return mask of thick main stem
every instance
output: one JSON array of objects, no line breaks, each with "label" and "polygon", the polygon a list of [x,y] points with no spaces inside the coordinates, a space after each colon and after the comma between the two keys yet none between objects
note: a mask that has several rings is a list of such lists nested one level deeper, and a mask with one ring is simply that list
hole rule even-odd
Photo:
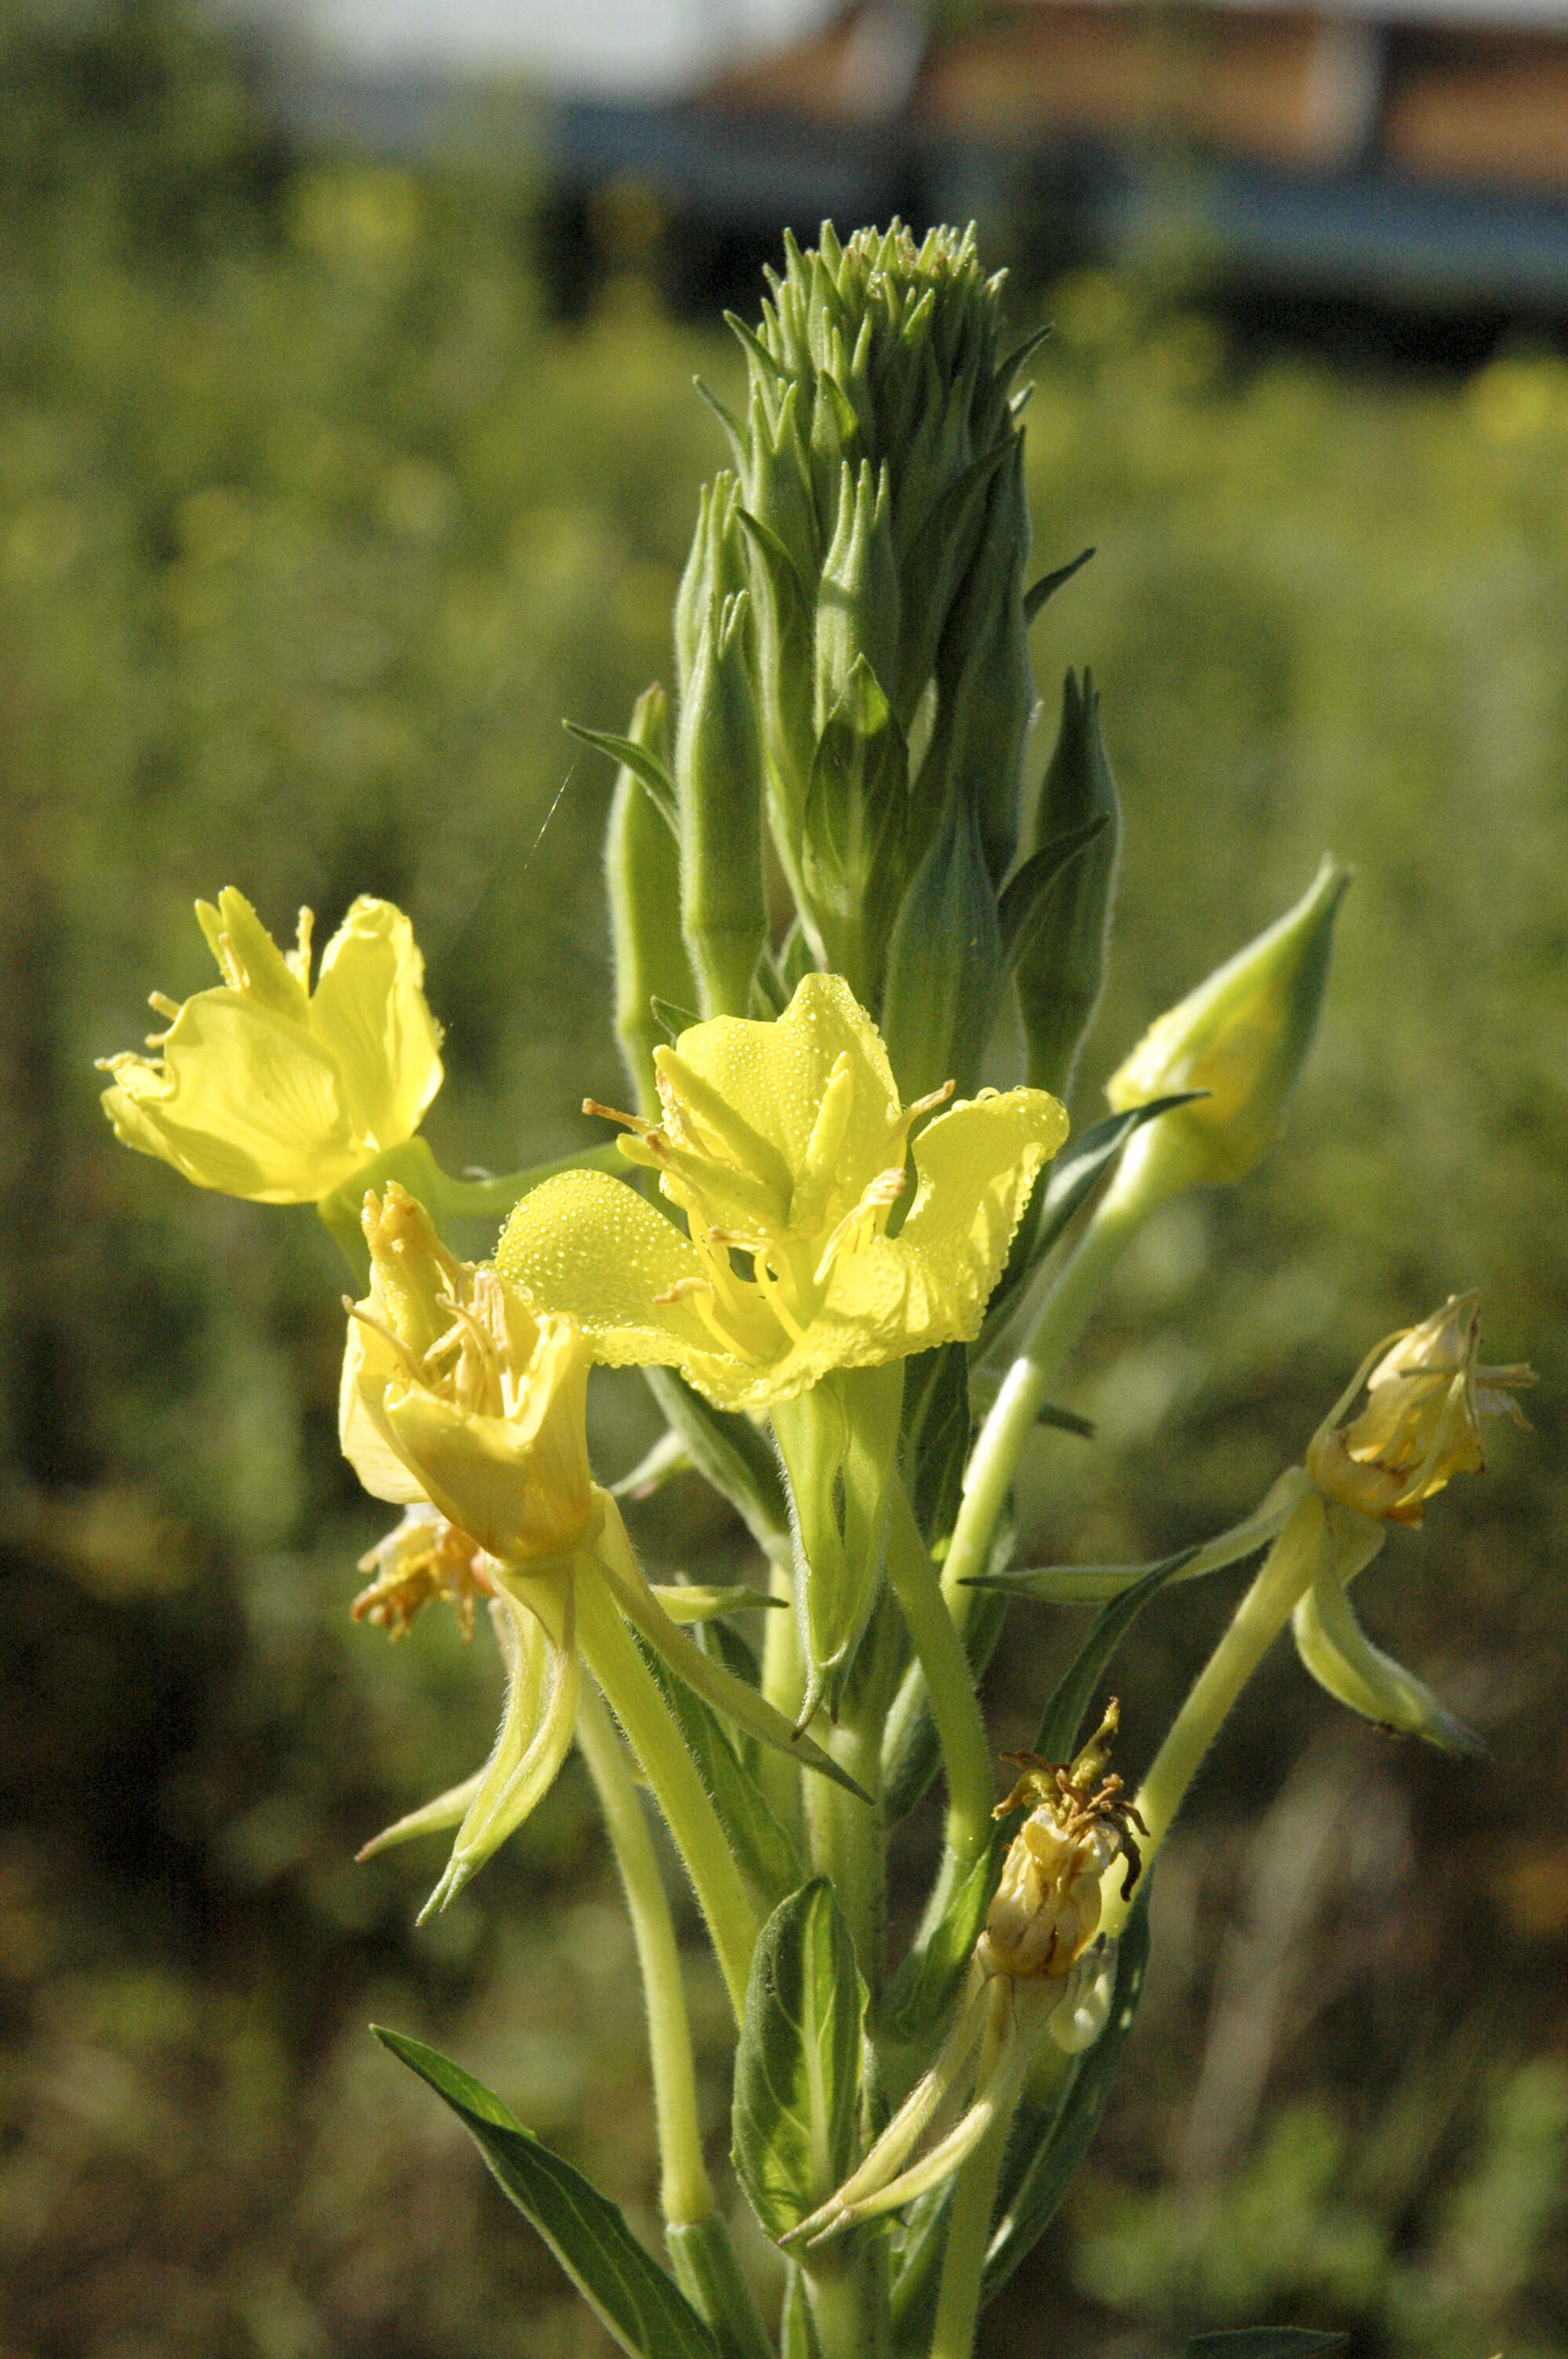
[{"label": "thick main stem", "polygon": [[663,1812],[704,1915],[738,2021],[741,2018],[757,1924],[740,1871],[717,1813],[654,1680],[603,1581],[590,1559],[579,1560],[577,1636],[579,1647],[627,1736]]},{"label": "thick main stem", "polygon": [[965,1475],[962,1504],[942,1573],[942,1590],[960,1632],[968,1614],[970,1592],[961,1584],[986,1571],[990,1545],[1026,1440],[1033,1429],[1051,1384],[1098,1302],[1119,1258],[1150,1209],[1135,1190],[1120,1194],[1113,1184],[1048,1294],[1024,1349],[1013,1361],[979,1436]]},{"label": "thick main stem", "polygon": [[630,1913],[643,1988],[661,2169],[661,2208],[670,2226],[691,2225],[708,2217],[715,2204],[703,2157],[692,2045],[679,1953],[665,1885],[626,1754],[600,1700],[586,1687],[579,1700],[577,1739],[596,1789]]}]

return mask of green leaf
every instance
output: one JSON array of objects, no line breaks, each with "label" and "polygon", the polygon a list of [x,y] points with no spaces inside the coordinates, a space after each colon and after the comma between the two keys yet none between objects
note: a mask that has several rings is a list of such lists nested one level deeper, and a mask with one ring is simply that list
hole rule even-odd
[{"label": "green leaf", "polygon": [[1015,1236],[1007,1265],[993,1294],[973,1356],[978,1359],[998,1349],[1015,1313],[1027,1281],[1129,1139],[1142,1124],[1205,1093],[1175,1093],[1108,1117],[1088,1128],[1044,1170]]},{"label": "green leaf", "polygon": [[1000,2291],[1047,2227],[1083,2160],[1095,2132],[1137,2009],[1146,1971],[1149,1948],[1148,1907],[1150,1879],[1146,1878],[1129,1913],[1118,1947],[1116,1980],[1108,2024],[1098,2041],[1078,2057],[1055,2104],[1047,2110],[1022,2104],[1016,2113],[1002,2169],[997,2217],[986,2259],[981,2299],[988,2303]]},{"label": "green leaf", "polygon": [[901,1452],[916,1521],[928,1548],[949,1538],[957,1517],[972,1430],[967,1347],[953,1343],[906,1360]]},{"label": "green leaf", "polygon": [[848,2176],[854,2161],[864,1995],[850,1938],[829,1882],[818,1877],[782,1903],[762,1930],[754,1953],[735,2067],[732,2158],[741,2185],[762,2227],[776,2240],[817,2209]]},{"label": "green leaf", "polygon": [[[883,1807],[888,1825],[895,1825],[921,1800],[940,1764],[940,1746],[925,1698],[924,1677],[916,1664],[911,1665],[885,1727],[883,1747]],[[999,1640],[1006,1615],[1006,1599],[982,1592],[966,1620],[963,1636],[966,1655],[977,1684],[982,1676]],[[1006,1535],[1005,1547],[1011,1549],[1013,1536]]]},{"label": "green leaf", "polygon": [[1184,2346],[1182,2359],[1313,2359],[1313,2355],[1346,2348],[1351,2338],[1343,2332],[1282,2327],[1220,2331],[1191,2338]]},{"label": "green leaf", "polygon": [[376,2038],[438,2093],[463,2123],[503,2191],[536,2230],[608,2332],[633,2359],[719,2359],[718,2347],[707,2325],[669,2275],[636,2243],[620,2209],[523,2126],[485,2086],[434,2049],[379,2026],[371,2027]]},{"label": "green leaf", "polygon": [[934,2030],[958,1991],[980,1933],[1000,1875],[1003,1847],[993,1841],[956,1881],[934,1929],[923,1939],[917,1936],[889,1985],[879,2010],[880,2025],[891,2038],[903,2044],[922,2039]]},{"label": "green leaf", "polygon": [[670,1425],[684,1443],[697,1470],[736,1510],[766,1556],[788,1563],[790,1552],[788,1506],[782,1475],[773,1451],[748,1418],[711,1407],[673,1369],[648,1366],[643,1375]]},{"label": "green leaf", "polygon": [[677,829],[676,788],[668,772],[652,753],[628,737],[589,729],[568,720],[562,724],[569,735],[630,770],[643,786],[654,806],[674,832]]},{"label": "green leaf", "polygon": [[1118,1601],[1157,1575],[1169,1579],[1204,1551],[1196,1546],[1143,1566],[1056,1566],[1018,1569],[1000,1573],[972,1576],[961,1585],[994,1591],[1006,1596],[1050,1603],[1103,1603]]},{"label": "green leaf", "polygon": [[1076,557],[1035,582],[1024,593],[1023,604],[1026,623],[1032,624],[1052,597],[1074,577],[1096,554],[1095,548],[1089,547],[1081,551]]},{"label": "green leaf", "polygon": [[640,1638],[639,1646],[713,1803],[739,1867],[763,1911],[772,1908],[799,1886],[802,1870],[793,1842],[773,1815],[718,1714],[666,1666],[652,1646]]},{"label": "green leaf", "polygon": [[1070,1761],[1077,1748],[1079,1734],[1096,1690],[1116,1650],[1151,1599],[1200,1552],[1195,1546],[1160,1561],[1131,1588],[1102,1607],[1078,1653],[1045,1706],[1032,1749],[1048,1761]]}]

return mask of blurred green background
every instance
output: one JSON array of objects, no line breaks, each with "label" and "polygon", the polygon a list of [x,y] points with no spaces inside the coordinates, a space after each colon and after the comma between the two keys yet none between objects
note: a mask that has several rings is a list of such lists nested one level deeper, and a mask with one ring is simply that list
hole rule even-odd
[{"label": "blurred green background", "polygon": [[[435,1846],[354,1868],[358,1843],[482,1757],[500,1691],[494,1647],[432,1613],[403,1646],[347,1619],[356,1558],[384,1527],[335,1451],[340,1272],[315,1220],[204,1197],[111,1142],[91,1060],[140,1039],[144,995],[212,980],[189,904],[232,881],[285,933],[302,900],[330,928],[356,890],[391,895],[414,914],[448,1039],[448,1082],[427,1126],[447,1165],[508,1169],[576,1144],[585,1091],[615,1099],[598,853],[609,775],[560,734],[563,713],[613,730],[667,658],[668,610],[717,431],[689,384],[738,376],[720,335],[670,324],[633,277],[569,331],[545,317],[530,260],[530,189],[475,166],[408,172],[284,154],[216,41],[149,6],[52,43],[0,16],[0,781],[4,800],[0,1744],[0,2345],[8,2359],[567,2359],[601,2339],[433,2101],[366,2038],[370,2017],[437,2038],[653,2226],[645,2069],[630,1944],[577,1767],[449,1916],[415,1933]],[[1230,1727],[1161,1871],[1154,1975],[1121,2087],[1070,2206],[985,2325],[988,2352],[1153,2355],[1181,2330],[1292,2318],[1352,2328],[1363,2359],[1541,2359],[1568,2351],[1568,1818],[1560,1372],[1568,1362],[1568,364],[1520,351],[1467,382],[1341,382],[1301,357],[1238,369],[1201,310],[1139,282],[1083,276],[1054,290],[1028,439],[1041,563],[1100,551],[1035,634],[1045,756],[1062,667],[1094,665],[1129,820],[1116,967],[1076,1112],[1149,1017],[1298,893],[1325,847],[1357,864],[1324,1031],[1285,1145],[1241,1191],[1174,1205],[1142,1241],[1064,1388],[1098,1440],[1042,1434],[1024,1489],[1029,1556],[1105,1561],[1160,1553],[1244,1512],[1303,1440],[1369,1342],[1462,1287],[1482,1287],[1492,1355],[1541,1367],[1535,1439],[1503,1433],[1485,1480],[1457,1484],[1365,1582],[1367,1623],[1491,1738],[1479,1766],[1397,1745],[1335,1708],[1278,1649]],[[1136,1770],[1222,1616],[1237,1576],[1152,1609],[1119,1679]],[[991,1676],[1000,1734],[1016,1743],[1083,1617],[1019,1610]],[[728,1513],[688,1480],[642,1512],[641,1538],[665,1565],[742,1553]],[[657,1430],[636,1380],[600,1378],[594,1410],[600,1471],[620,1473]],[[725,2145],[725,2009],[688,1925],[716,2152]]]}]

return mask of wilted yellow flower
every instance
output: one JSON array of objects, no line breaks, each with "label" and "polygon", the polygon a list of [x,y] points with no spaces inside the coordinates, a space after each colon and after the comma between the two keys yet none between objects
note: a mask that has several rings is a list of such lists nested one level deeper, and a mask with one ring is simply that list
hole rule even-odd
[{"label": "wilted yellow flower", "polygon": [[[1527,1422],[1509,1390],[1535,1383],[1534,1372],[1523,1364],[1484,1366],[1479,1362],[1479,1293],[1452,1296],[1439,1310],[1377,1349],[1310,1444],[1305,1463],[1315,1484],[1327,1497],[1375,1519],[1420,1525],[1426,1502],[1455,1474],[1482,1470],[1481,1419],[1506,1414],[1522,1426]],[[1365,1383],[1368,1397],[1362,1411],[1347,1424],[1340,1422]]]},{"label": "wilted yellow flower", "polygon": [[453,1606],[464,1640],[472,1639],[475,1598],[493,1596],[493,1588],[484,1570],[484,1556],[470,1535],[458,1528],[427,1502],[410,1504],[400,1522],[359,1560],[358,1570],[376,1576],[352,1601],[351,1618],[385,1628],[394,1641],[406,1636],[423,1607],[444,1598]]},{"label": "wilted yellow flower", "polygon": [[249,1200],[276,1203],[320,1201],[383,1152],[410,1139],[441,1082],[440,1034],[423,995],[423,962],[407,918],[391,903],[358,897],[325,951],[314,990],[310,987],[312,913],[301,910],[296,950],[281,952],[243,896],[228,887],[216,907],[199,901],[196,912],[224,981],[179,1005],[158,993],[150,1001],[170,1027],[149,1040],[154,1059],[126,1051],[100,1062],[114,1077],[102,1102],[120,1140],[171,1164],[193,1183]]},{"label": "wilted yellow flower", "polygon": [[404,1504],[427,1499],[490,1556],[510,1562],[566,1555],[582,1538],[594,1510],[584,1421],[589,1350],[572,1319],[536,1310],[524,1294],[489,1269],[460,1262],[442,1245],[424,1208],[394,1181],[380,1199],[367,1195],[362,1222],[372,1257],[372,1293],[351,1311],[340,1400],[341,1438],[345,1454],[373,1495]]},{"label": "wilted yellow flower", "polygon": [[1103,1774],[1120,1713],[1113,1699],[1095,1736],[1071,1764],[1051,1764],[1029,1754],[1006,1756],[1022,1764],[1023,1774],[994,1815],[1003,1819],[1025,1804],[1031,1810],[1010,1847],[976,1954],[983,1972],[1016,1980],[1059,1979],[1068,1974],[1098,1930],[1102,1903],[1101,1878],[1113,1861],[1124,1855],[1132,1861],[1126,1893],[1137,1881],[1140,1861],[1130,1828],[1143,1824],[1130,1802],[1120,1799],[1121,1778]]},{"label": "wilted yellow flower", "polygon": [[1314,1030],[1327,975],[1334,920],[1349,873],[1325,859],[1309,892],[1289,911],[1156,1021],[1107,1084],[1108,1102],[1119,1113],[1186,1090],[1206,1093],[1149,1124],[1130,1142],[1118,1187],[1145,1186],[1161,1195],[1195,1183],[1233,1183],[1247,1174],[1272,1145]]},{"label": "wilted yellow flower", "polygon": [[903,1108],[879,1032],[838,976],[805,977],[784,1014],[771,1023],[724,1016],[696,1026],[654,1053],[664,1123],[620,1114],[628,1160],[659,1172],[663,1191],[687,1217],[687,1235],[634,1190],[599,1172],[569,1172],[535,1190],[514,1212],[496,1253],[499,1271],[577,1318],[602,1362],[676,1364],[712,1402],[729,1408],[762,1408],[797,1397],[835,1369],[875,1366],[951,1340],[973,1340],[1039,1169],[1066,1136],[1066,1114],[1055,1099],[1036,1089],[987,1093],[936,1116],[914,1141],[914,1201],[897,1235],[889,1235],[890,1215],[903,1192],[910,1126],[950,1095],[950,1089]]}]

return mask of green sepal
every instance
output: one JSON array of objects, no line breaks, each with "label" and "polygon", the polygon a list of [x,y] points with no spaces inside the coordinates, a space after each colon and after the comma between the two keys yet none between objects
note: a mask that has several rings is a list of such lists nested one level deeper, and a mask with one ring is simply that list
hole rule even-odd
[{"label": "green sepal", "polygon": [[997,909],[974,801],[954,793],[903,896],[888,943],[881,1007],[881,1029],[895,1078],[906,1102],[926,1095],[951,1080],[960,1097],[972,1097],[979,1086],[981,1062],[994,1023],[1003,968]]},{"label": "green sepal", "polygon": [[776,1456],[765,1438],[745,1416],[712,1407],[674,1370],[652,1365],[643,1369],[643,1377],[668,1422],[684,1443],[697,1470],[736,1509],[759,1546],[771,1560],[788,1563],[790,1551],[789,1502]]},{"label": "green sepal", "polygon": [[718,1713],[667,1668],[652,1645],[639,1638],[639,1647],[712,1801],[732,1853],[754,1900],[764,1914],[799,1886],[803,1870],[793,1842],[773,1815]]},{"label": "green sepal", "polygon": [[1101,812],[1049,842],[1022,863],[1003,890],[998,910],[1001,961],[1010,973],[1029,951],[1046,916],[1051,891],[1063,873],[1104,834],[1109,824],[1108,816]]},{"label": "green sepal", "polygon": [[722,2215],[715,2212],[699,2223],[665,2225],[665,2240],[676,2282],[713,2332],[722,2359],[775,2359],[773,2347]]},{"label": "green sepal", "polygon": [[788,1478],[796,1554],[795,1603],[807,1682],[799,1723],[804,1726],[819,1702],[834,1694],[869,1616],[880,1585],[888,1487],[896,1465],[903,1364],[894,1360],[877,1367],[832,1370],[812,1390],[773,1408],[772,1421]]},{"label": "green sepal", "polygon": [[491,2091],[437,2051],[410,2038],[373,2024],[374,2036],[440,2095],[466,2127],[503,2192],[535,2229],[609,2333],[634,2359],[719,2359],[719,2347],[710,2330],[672,2277],[636,2243],[619,2207],[524,2127]]},{"label": "green sepal", "polygon": [[859,2112],[862,2021],[866,2000],[849,1930],[829,1881],[818,1877],[784,1901],[762,1928],[754,1952],[734,2071],[732,2158],[739,2180],[762,2228],[776,2241],[824,2203],[852,2169]]},{"label": "green sepal", "polygon": [[[1368,1638],[1355,1614],[1346,1589],[1346,1571],[1358,1572],[1381,1541],[1383,1528],[1352,1510],[1328,1508],[1331,1544],[1321,1549],[1313,1583],[1293,1611],[1292,1628],[1298,1653],[1305,1669],[1334,1698],[1375,1723],[1397,1734],[1418,1736],[1444,1751],[1474,1756],[1486,1752],[1485,1741],[1451,1713],[1425,1684]],[[1332,1544],[1353,1517],[1350,1556]]]},{"label": "green sepal", "polygon": [[1144,1878],[1119,1936],[1115,1981],[1107,2025],[1098,2040],[1074,2060],[1055,2104],[1047,2109],[1032,2105],[1026,2095],[1015,2114],[1001,2170],[996,2217],[982,2278],[982,2303],[989,2303],[999,2293],[1049,2224],[1081,2165],[1095,2133],[1136,2013],[1146,1973],[1150,1944],[1148,1907],[1152,1878]]},{"label": "green sepal", "polygon": [[886,1990],[878,2010],[878,2031],[898,2044],[912,2044],[930,2039],[955,2000],[968,1970],[999,1879],[1004,1847],[993,1842],[957,1877],[938,1920],[928,1934],[917,1935]]},{"label": "green sepal", "polygon": [[1026,623],[1032,624],[1047,603],[1096,554],[1094,547],[1087,547],[1074,559],[1037,580],[1024,593],[1023,605]]},{"label": "green sepal", "polygon": [[561,724],[569,735],[634,774],[673,832],[678,834],[676,788],[668,769],[645,747],[628,737],[588,728],[568,719]]},{"label": "green sepal", "polygon": [[1345,2332],[1286,2327],[1268,2327],[1215,2332],[1190,2338],[1184,2347],[1183,2359],[1314,2359],[1319,2354],[1346,2348],[1352,2338]]},{"label": "green sepal", "polygon": [[1202,1093],[1172,1093],[1108,1117],[1086,1130],[1044,1169],[1013,1240],[1007,1263],[993,1292],[973,1355],[977,1361],[991,1353],[1018,1310],[1029,1279],[1140,1125],[1187,1102]]},{"label": "green sepal", "polygon": [[1108,821],[1091,851],[1061,877],[1026,956],[1021,958],[1015,972],[1015,990],[1027,1048],[1029,1082],[1065,1098],[1068,1094],[1079,1049],[1098,1010],[1104,975],[1119,849],[1120,803],[1099,732],[1098,694],[1087,669],[1081,686],[1071,670],[1065,676],[1060,731],[1042,788],[1035,823],[1037,842],[1043,845],[1098,815]]}]

